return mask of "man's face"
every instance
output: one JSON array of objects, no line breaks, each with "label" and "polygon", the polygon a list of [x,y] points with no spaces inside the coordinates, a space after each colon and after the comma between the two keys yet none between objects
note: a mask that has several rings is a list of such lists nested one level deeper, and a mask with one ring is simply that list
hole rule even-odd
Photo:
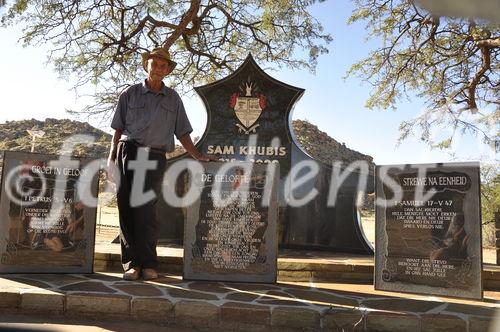
[{"label": "man's face", "polygon": [[170,69],[170,67],[169,62],[161,58],[153,57],[147,61],[147,71],[150,79],[154,81],[160,81],[169,73]]}]

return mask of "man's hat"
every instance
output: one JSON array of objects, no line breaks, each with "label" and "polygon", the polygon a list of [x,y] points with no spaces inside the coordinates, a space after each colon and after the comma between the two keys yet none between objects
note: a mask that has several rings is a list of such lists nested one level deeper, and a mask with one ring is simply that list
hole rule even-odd
[{"label": "man's hat", "polygon": [[147,62],[150,58],[155,57],[163,59],[169,62],[170,70],[169,75],[173,70],[177,64],[175,61],[171,60],[169,52],[167,51],[163,48],[159,47],[154,49],[150,52],[148,51],[141,54],[144,71],[145,69],[147,72]]}]

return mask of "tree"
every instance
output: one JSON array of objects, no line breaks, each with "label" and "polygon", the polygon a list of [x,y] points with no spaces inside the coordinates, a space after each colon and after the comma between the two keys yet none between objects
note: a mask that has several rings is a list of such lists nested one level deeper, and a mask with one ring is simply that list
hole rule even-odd
[{"label": "tree", "polygon": [[490,223],[494,223],[495,213],[500,213],[500,166],[496,165],[488,164],[483,164],[481,168],[481,199],[483,222],[485,224]]},{"label": "tree", "polygon": [[500,166],[497,164],[482,163],[481,168],[481,207],[483,239],[483,244],[490,246],[495,246],[496,237],[495,217],[495,213],[500,213]]},{"label": "tree", "polygon": [[[355,9],[348,22],[364,22],[368,31],[368,38],[379,38],[382,42],[382,46],[374,50],[366,57],[352,66],[348,75],[357,75],[373,85],[373,90],[366,104],[368,108],[391,108],[410,91],[426,101],[426,110],[418,118],[401,123],[400,130],[402,140],[419,128],[423,139],[432,145],[442,147],[449,147],[456,133],[471,132],[480,136],[488,143],[492,143],[499,138],[500,102],[500,77],[499,73],[500,41],[500,26],[492,21],[470,17],[446,17],[424,9],[410,0],[354,0]],[[432,134],[436,126],[451,129],[450,133],[435,142]],[[424,4],[439,3],[428,0],[420,0]]]},{"label": "tree", "polygon": [[116,0],[74,0],[70,1],[50,0],[14,0],[1,16],[1,25],[6,27],[16,24],[25,24],[21,41],[25,44],[46,44],[53,45],[48,59],[53,62],[58,73],[64,78],[76,76],[76,88],[86,85],[96,86],[93,103],[80,112],[91,114],[108,114],[112,110],[118,94],[130,83],[144,76],[139,54],[155,47],[164,47],[178,63],[177,69],[170,75],[170,85],[186,91],[197,85],[213,81],[235,70],[250,51],[257,61],[271,63],[276,66],[287,66],[293,68],[307,68],[314,72],[319,54],[328,52],[326,46],[331,40],[331,36],[324,33],[321,24],[308,13],[308,6],[325,0],[154,0],[138,1]]}]

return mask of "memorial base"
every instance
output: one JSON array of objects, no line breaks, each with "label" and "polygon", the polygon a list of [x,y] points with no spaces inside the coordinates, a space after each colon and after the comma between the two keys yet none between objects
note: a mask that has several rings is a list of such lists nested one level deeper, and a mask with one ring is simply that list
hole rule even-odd
[{"label": "memorial base", "polygon": [[[278,260],[278,284],[259,284],[191,281],[182,281],[183,250],[181,246],[159,246],[158,251],[160,264],[159,270],[164,277],[152,282],[125,282],[120,279],[121,273],[119,246],[108,243],[113,231],[106,237],[101,234],[96,249],[94,270],[108,272],[98,272],[84,281],[65,281],[72,283],[72,294],[84,294],[76,299],[89,311],[86,315],[103,315],[93,313],[95,303],[103,301],[110,307],[117,306],[117,312],[106,314],[112,321],[117,314],[129,319],[140,320],[173,326],[192,326],[189,324],[204,324],[195,328],[209,328],[216,330],[296,330],[329,331],[384,330],[427,331],[432,330],[467,331],[487,331],[493,327],[500,301],[500,267],[486,264],[483,271],[484,301],[376,291],[373,286],[373,256],[301,250],[280,250]],[[69,299],[70,307],[65,309],[65,316],[74,313],[73,299]],[[66,293],[65,305],[68,306],[68,293]]]},{"label": "memorial base", "polygon": [[[278,282],[311,282],[346,283],[373,285],[374,256],[318,251],[312,251],[285,249],[280,249],[278,256]],[[94,271],[101,272],[118,272],[122,271],[120,260],[120,247],[116,244],[100,242],[96,244]],[[182,275],[183,259],[183,251],[181,246],[159,246],[158,250],[159,260],[159,271]],[[492,264],[483,264],[483,283],[485,291],[500,291],[500,267]]]},{"label": "memorial base", "polygon": [[393,331],[397,330],[414,331],[479,331],[496,330],[493,326],[500,296],[499,292],[485,292],[486,302],[382,292],[373,290],[373,286],[365,284],[304,282],[279,282],[275,285],[216,282],[182,281],[180,276],[161,272],[161,278],[147,282],[142,281],[130,282],[121,280],[121,273],[106,273],[84,274],[18,274],[0,275],[0,306],[2,315],[39,317],[41,323],[48,322],[55,323],[59,319],[95,319],[96,324],[104,324],[106,320],[127,322],[140,321],[158,325],[185,326],[203,330],[302,331]]}]

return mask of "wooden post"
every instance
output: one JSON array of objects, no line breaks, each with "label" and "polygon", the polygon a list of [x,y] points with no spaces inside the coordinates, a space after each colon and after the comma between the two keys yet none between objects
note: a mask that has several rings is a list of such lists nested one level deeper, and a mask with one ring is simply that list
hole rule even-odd
[{"label": "wooden post", "polygon": [[499,265],[500,265],[500,211],[496,211],[498,212],[495,212],[495,229],[496,247],[496,264]]}]

